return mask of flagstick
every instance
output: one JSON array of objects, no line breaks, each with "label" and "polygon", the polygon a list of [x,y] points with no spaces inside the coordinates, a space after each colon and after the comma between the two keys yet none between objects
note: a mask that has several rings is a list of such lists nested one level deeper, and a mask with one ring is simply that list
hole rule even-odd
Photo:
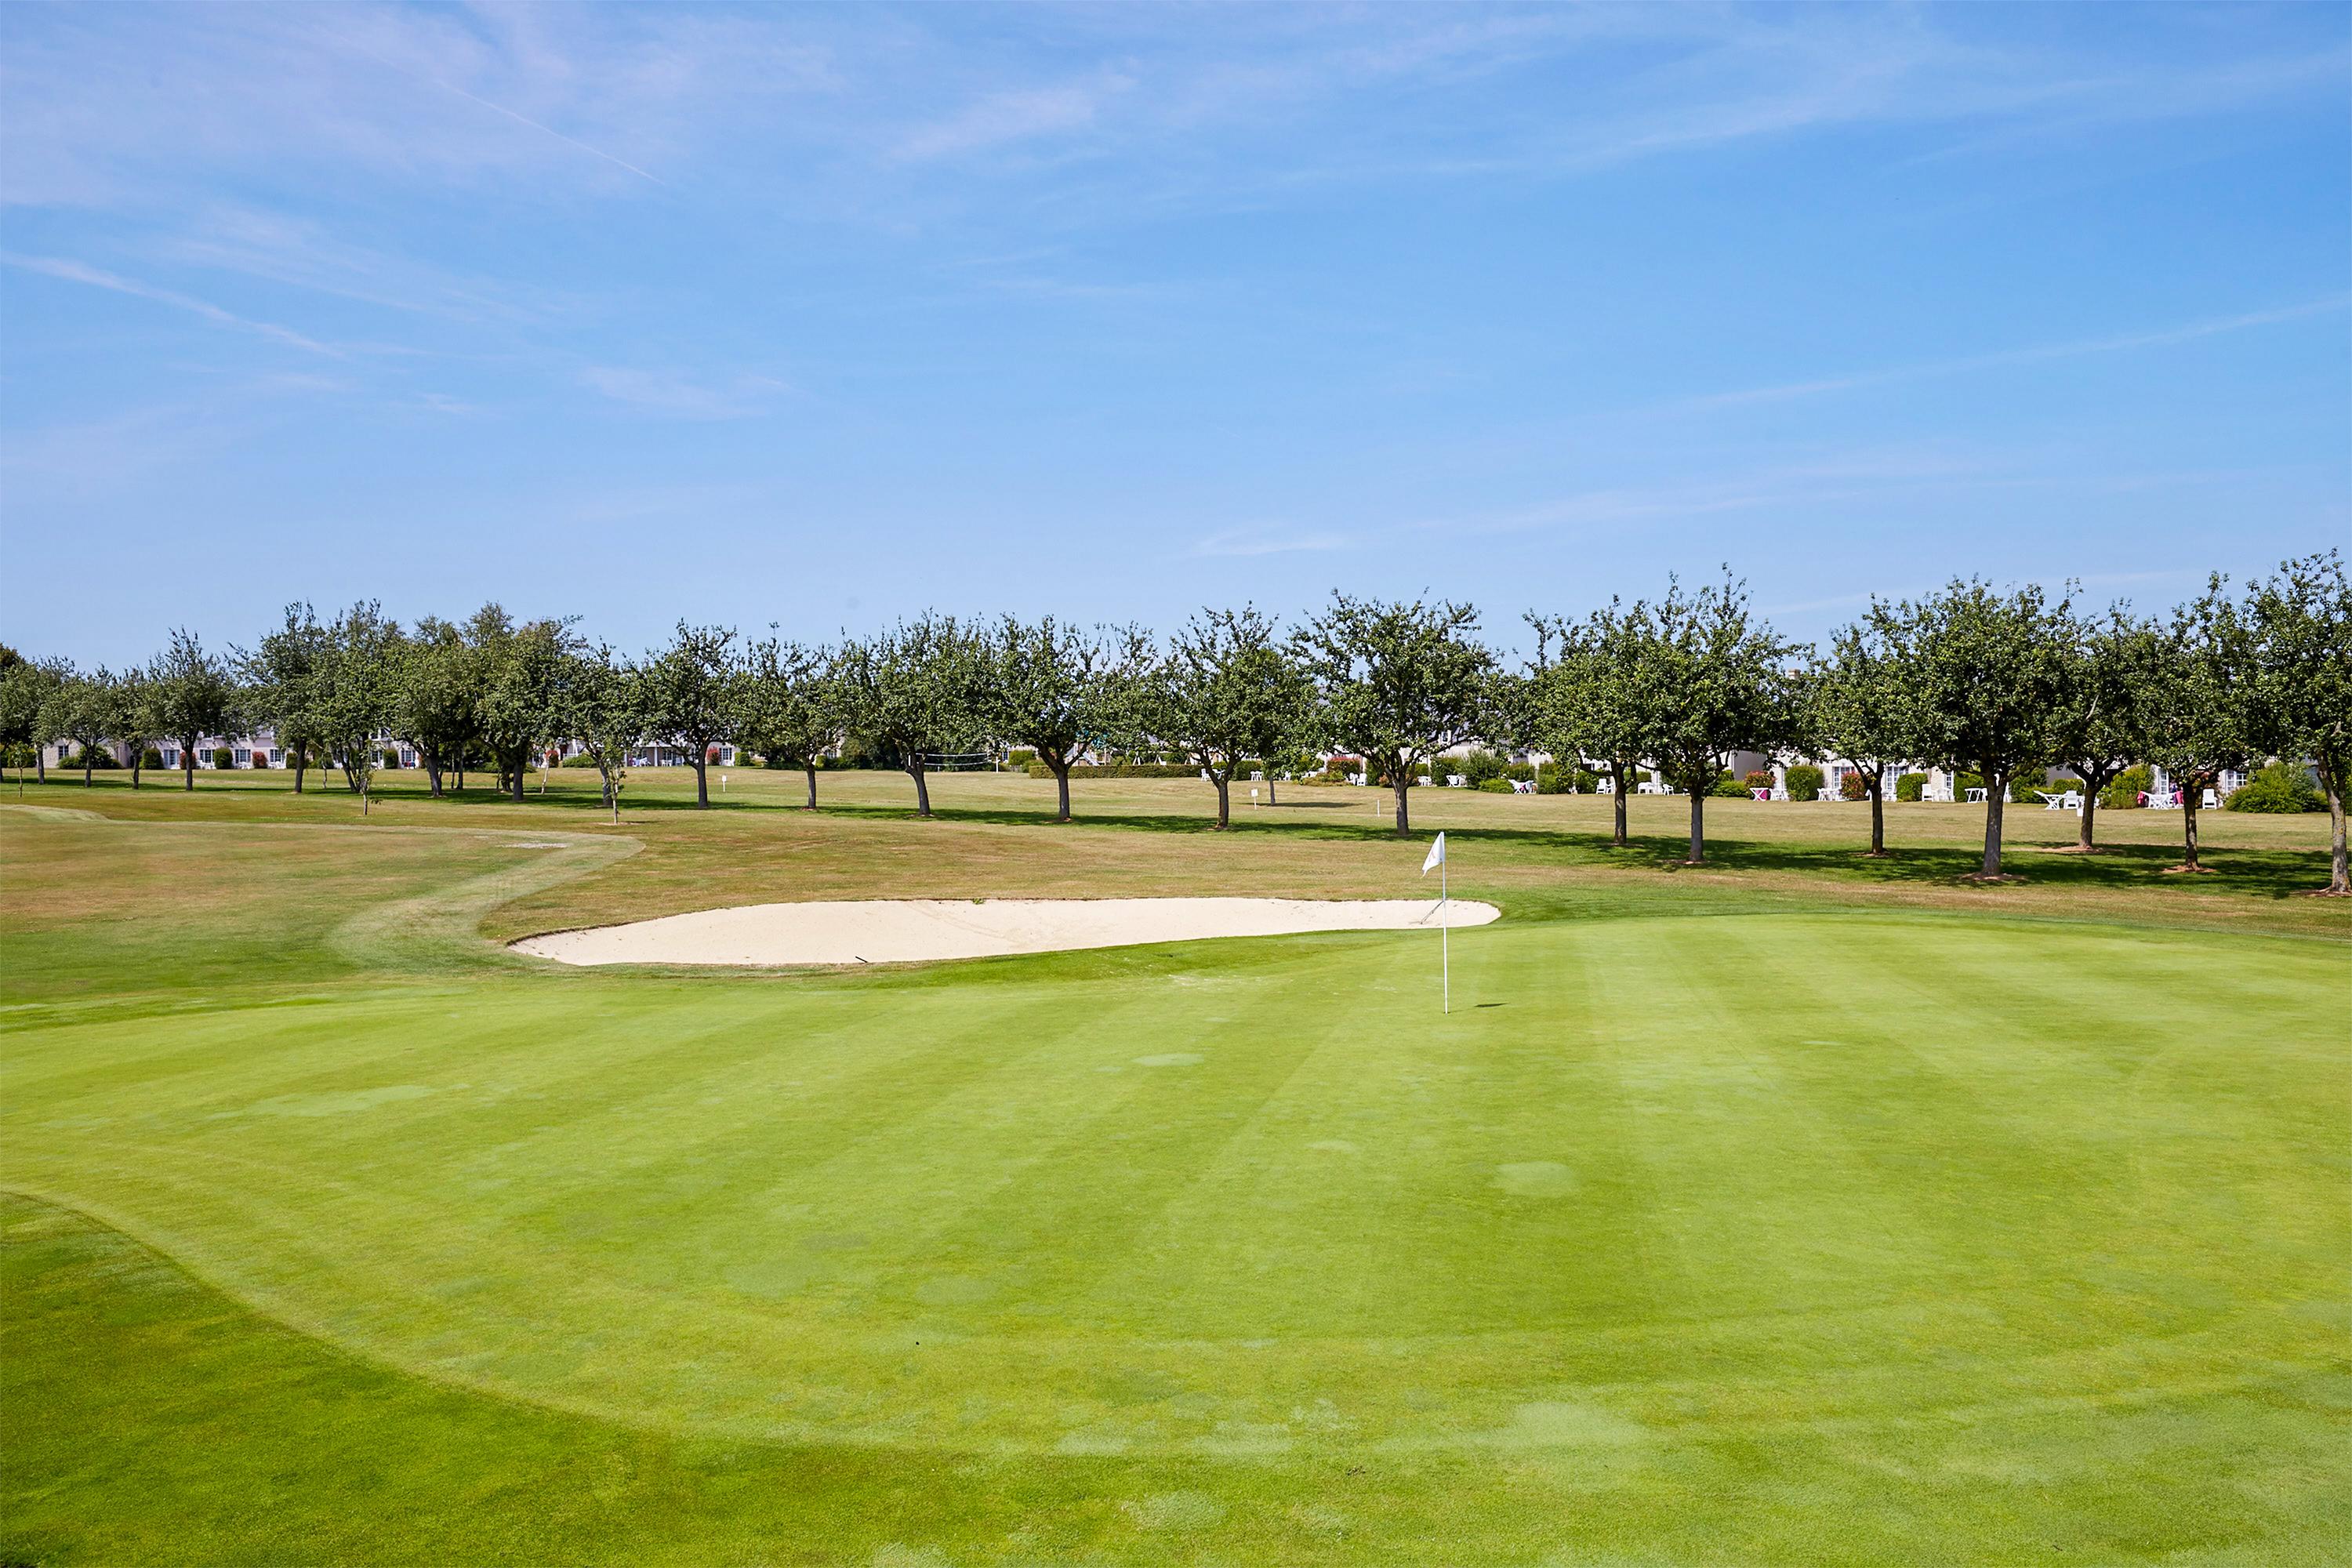
[{"label": "flagstick", "polygon": [[1439,908],[1442,951],[1442,1014],[1450,1016],[1450,926],[1445,917],[1447,867],[1446,861],[1442,858],[1440,862],[1441,879],[1441,900]]}]

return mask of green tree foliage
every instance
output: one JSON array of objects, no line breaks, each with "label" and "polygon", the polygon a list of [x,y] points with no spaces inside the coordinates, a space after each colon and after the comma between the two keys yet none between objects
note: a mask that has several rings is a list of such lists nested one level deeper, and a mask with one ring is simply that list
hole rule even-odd
[{"label": "green tree foliage", "polygon": [[987,648],[992,668],[989,688],[997,706],[992,728],[1001,741],[1031,748],[1057,782],[1057,821],[1070,821],[1070,770],[1087,752],[1107,747],[1133,700],[1132,692],[1150,665],[1148,636],[1139,627],[1082,629],[1047,616],[1031,625],[1008,615],[998,626]]},{"label": "green tree foliage", "polygon": [[2179,795],[2183,824],[2185,872],[2201,872],[2197,817],[2203,791],[2216,787],[2223,772],[2243,767],[2258,750],[2262,725],[2248,630],[2223,577],[2216,574],[2200,599],[2177,609],[2165,626],[2153,674],[2142,696],[2147,760],[2165,771]]},{"label": "green tree foliage", "polygon": [[1638,785],[1646,741],[1647,710],[1638,679],[1637,658],[1652,636],[1651,611],[1641,602],[1626,608],[1614,599],[1580,623],[1529,615],[1538,635],[1538,655],[1526,696],[1530,733],[1539,747],[1567,763],[1596,762],[1598,774],[1611,780],[1613,798],[1613,843],[1622,846],[1627,842],[1627,802]]},{"label": "green tree foliage", "polygon": [[1137,731],[1181,750],[1186,759],[1207,773],[1216,793],[1218,830],[1230,826],[1230,786],[1244,761],[1293,744],[1315,696],[1307,671],[1287,653],[1270,620],[1250,605],[1237,610],[1203,609],[1171,637],[1168,650],[1139,690],[1130,721]]},{"label": "green tree foliage", "polygon": [[1085,631],[1047,616],[1034,624],[1006,615],[987,647],[992,668],[987,687],[998,704],[992,727],[1000,740],[1031,749],[1054,777],[1061,824],[1070,821],[1070,769],[1091,750],[1107,748],[1134,702],[1134,689],[1150,667],[1150,640],[1140,627],[1097,627]]},{"label": "green tree foliage", "polygon": [[390,725],[394,711],[403,638],[397,623],[383,616],[375,601],[356,603],[326,629],[313,677],[311,714],[324,747],[340,766],[351,789],[362,798],[363,816],[371,810],[373,783],[382,761],[377,739]]},{"label": "green tree foliage", "polygon": [[915,784],[919,817],[930,817],[927,778],[929,754],[957,749],[984,734],[998,703],[991,692],[992,668],[984,643],[951,616],[929,612],[877,637],[845,645],[835,665],[849,729],[877,749],[896,756]]},{"label": "green tree foliage", "polygon": [[1818,658],[1799,685],[1798,727],[1804,747],[1845,763],[1860,778],[1871,806],[1870,857],[1885,857],[1885,779],[1889,770],[1912,755],[1916,748],[1908,721],[1906,682],[1885,626],[1872,617],[1840,627],[1832,636],[1828,655]]},{"label": "green tree foliage", "polygon": [[205,734],[218,734],[228,729],[236,694],[228,663],[206,651],[194,634],[174,628],[165,651],[155,659],[151,670],[155,732],[173,739],[181,748],[184,789],[192,791],[196,752]]},{"label": "green tree foliage", "polygon": [[741,730],[742,742],[774,764],[794,764],[805,773],[807,809],[817,807],[817,773],[824,753],[840,742],[844,729],[844,705],[830,652],[772,637],[751,645],[747,660]]},{"label": "green tree foliage", "polygon": [[2078,850],[2088,853],[2095,851],[2095,823],[2102,790],[2146,752],[2145,700],[2159,672],[2161,640],[2157,629],[2117,605],[2104,619],[2077,622],[2066,654],[2072,665],[2057,721],[2054,758],[2080,778],[2083,805],[2079,821]]},{"label": "green tree foliage", "polygon": [[647,734],[646,683],[640,671],[617,657],[608,644],[566,649],[560,659],[557,679],[557,700],[561,729],[567,738],[579,743],[600,774],[604,805],[618,824],[620,795],[625,784],[627,757]]},{"label": "green tree foliage", "polygon": [[1320,697],[1320,723],[1331,742],[1363,757],[1375,776],[1386,779],[1393,794],[1395,831],[1401,837],[1410,833],[1409,792],[1423,763],[1454,745],[1488,738],[1498,725],[1498,672],[1493,653],[1475,638],[1478,615],[1471,605],[1448,601],[1385,602],[1335,594],[1329,606],[1301,630],[1295,641],[1298,658]]},{"label": "green tree foliage", "polygon": [[2284,563],[2274,576],[2252,585],[2247,605],[2261,748],[2293,762],[2309,758],[2315,765],[2331,820],[2331,872],[2327,893],[2339,897],[2352,895],[2352,868],[2347,868],[2346,800],[2352,784],[2352,595],[2341,553],[2334,550]]},{"label": "green tree foliage", "polygon": [[467,637],[478,662],[475,727],[497,769],[502,788],[518,803],[524,798],[524,775],[534,755],[560,737],[558,689],[563,657],[573,642],[567,622],[545,619],[517,624],[499,605],[487,605],[468,622]]},{"label": "green tree foliage", "polygon": [[112,678],[112,708],[110,738],[121,745],[129,758],[132,789],[139,789],[150,752],[150,742],[162,732],[158,682],[148,668],[134,667]]},{"label": "green tree foliage", "polygon": [[2039,586],[2028,585],[2003,595],[1979,580],[1955,580],[1942,592],[1919,601],[1874,605],[1868,619],[1900,675],[1916,756],[1951,769],[1975,772],[1984,779],[1989,800],[1980,876],[2001,876],[2003,807],[2011,781],[2055,759],[2074,672],[2071,604],[2063,598],[2053,605]]},{"label": "green tree foliage", "polygon": [[44,704],[40,727],[49,739],[72,741],[81,765],[86,788],[90,784],[94,762],[93,753],[110,733],[116,721],[112,677],[102,668],[95,672],[68,674],[49,694]]},{"label": "green tree foliage", "polygon": [[459,626],[436,616],[421,617],[397,647],[391,728],[414,749],[433,796],[444,795],[446,775],[461,767],[465,756],[478,742],[478,717],[482,697],[482,658]]},{"label": "green tree foliage", "polygon": [[[46,779],[46,761],[41,750],[55,740],[55,732],[47,727],[44,716],[53,693],[71,673],[71,665],[61,659],[27,659],[18,656],[0,672],[0,746],[30,750],[38,776]],[[20,792],[23,784],[21,763],[18,781]]]},{"label": "green tree foliage", "polygon": [[318,718],[319,685],[329,638],[307,602],[287,605],[281,627],[266,635],[254,651],[237,650],[235,657],[244,692],[243,706],[251,723],[271,730],[295,774],[294,791],[300,795],[313,753],[323,749],[325,735]]},{"label": "green tree foliage", "polygon": [[709,809],[708,764],[710,749],[738,740],[744,710],[744,665],[736,646],[737,632],[714,626],[694,626],[681,620],[668,647],[648,657],[640,668],[647,738],[684,752],[697,773],[697,808]]},{"label": "green tree foliage", "polygon": [[1721,583],[1687,595],[1674,582],[1649,620],[1649,633],[1633,651],[1633,668],[1645,742],[1642,748],[1689,797],[1690,832],[1686,865],[1704,863],[1705,803],[1734,750],[1772,751],[1791,730],[1792,721],[1787,663],[1793,649],[1752,613],[1745,585],[1727,574]]}]

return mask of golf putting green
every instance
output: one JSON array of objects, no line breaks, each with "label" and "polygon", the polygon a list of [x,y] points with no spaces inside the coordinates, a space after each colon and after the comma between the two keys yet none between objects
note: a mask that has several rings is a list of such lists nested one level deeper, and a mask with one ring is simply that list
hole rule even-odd
[{"label": "golf putting green", "polygon": [[[517,1560],[666,1562],[1453,1562],[2317,1561],[2344,1526],[2347,965],[2334,942],[1873,910],[1511,919],[1453,940],[1454,1014],[1441,1018],[1431,945],[1349,932],[1003,958],[950,969],[793,975],[563,973],[458,950],[415,913],[566,873],[516,841],[420,832],[353,853],[254,986],[233,984],[169,920],[95,933],[113,984],[20,979],[5,1014],[0,1162],[13,1191],[8,1533],[36,1561],[297,1561],[306,1509],[359,1561],[446,1561],[532,1542]],[[373,1479],[415,1519],[399,1542],[353,1534]],[[364,1434],[366,1450],[302,1481],[303,1432]],[[11,823],[15,841],[142,829]],[[173,1456],[188,1423],[236,1457]],[[11,945],[26,961],[68,963],[38,932]]]}]

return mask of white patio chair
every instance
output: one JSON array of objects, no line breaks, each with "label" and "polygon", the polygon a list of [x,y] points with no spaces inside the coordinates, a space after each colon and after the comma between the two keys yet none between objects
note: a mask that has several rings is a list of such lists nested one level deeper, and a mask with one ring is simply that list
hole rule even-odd
[{"label": "white patio chair", "polygon": [[1449,773],[1446,777],[1446,786],[1452,788],[1463,788],[1467,787],[1468,782],[1465,775],[1455,773]]},{"label": "white patio chair", "polygon": [[2221,804],[2214,788],[2207,787],[2201,793],[2200,809],[2213,810],[2220,809]]},{"label": "white patio chair", "polygon": [[1983,787],[1973,787],[1967,791],[1967,804],[1985,804],[1988,800],[1988,789]]},{"label": "white patio chair", "polygon": [[1512,780],[1514,794],[1524,795],[1531,795],[1535,793],[1536,787],[1532,781],[1521,780]]}]

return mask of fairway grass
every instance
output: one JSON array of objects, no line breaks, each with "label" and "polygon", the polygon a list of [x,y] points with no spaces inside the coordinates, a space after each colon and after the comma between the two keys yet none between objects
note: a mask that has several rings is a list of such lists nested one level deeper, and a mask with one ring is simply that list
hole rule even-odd
[{"label": "fairway grass", "polygon": [[2223,823],[2213,887],[2180,888],[2128,851],[2012,889],[1864,868],[1792,816],[1727,814],[1721,868],[1690,874],[1591,841],[1581,817],[1507,815],[1517,799],[1433,803],[1455,842],[1456,892],[1501,904],[1503,922],[1453,937],[1454,1013],[1437,1015],[1434,941],[1350,932],[1055,953],[859,973],[561,972],[509,960],[481,937],[783,897],[879,896],[1181,891],[1332,897],[1409,894],[1423,847],[1366,831],[1335,801],[1225,839],[1193,831],[1171,790],[1099,795],[1107,820],[1061,830],[1021,814],[1023,781],[941,781],[951,820],[914,824],[862,778],[833,813],[641,808],[615,833],[581,808],[391,801],[365,828],[331,821],[339,796],[45,789],[27,799],[147,821],[0,813],[9,880],[0,1111],[5,1310],[3,1558],[66,1563],[2324,1563],[2346,1542],[2352,977],[2339,910],[2284,895],[2316,871],[2312,823]]}]

